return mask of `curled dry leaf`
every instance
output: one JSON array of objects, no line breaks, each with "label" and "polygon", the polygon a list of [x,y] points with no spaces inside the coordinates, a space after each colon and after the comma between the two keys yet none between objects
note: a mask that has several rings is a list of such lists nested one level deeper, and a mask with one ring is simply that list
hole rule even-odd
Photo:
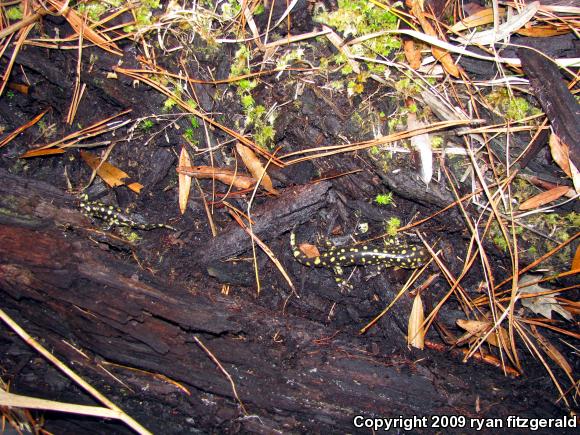
[{"label": "curled dry leaf", "polygon": [[144,186],[137,182],[130,182],[128,185],[125,180],[129,178],[129,175],[120,169],[105,161],[102,161],[98,156],[86,151],[81,151],[80,155],[85,162],[106,182],[111,187],[115,187],[123,185],[127,185],[127,187],[138,194],[143,187]]},{"label": "curled dry leaf", "polygon": [[409,345],[420,349],[424,349],[424,339],[425,335],[424,322],[424,309],[420,293],[418,293],[414,299],[412,310],[409,319],[407,341]]},{"label": "curled dry leaf", "polygon": [[410,66],[414,70],[418,70],[421,66],[421,56],[420,51],[416,49],[415,42],[411,39],[405,39],[403,46],[405,56]]},{"label": "curled dry leaf", "polygon": [[[190,175],[180,173],[178,174],[179,206],[181,214],[185,214],[188,199],[191,187],[192,179]],[[180,154],[179,161],[179,167],[191,167],[191,161],[187,150],[183,147]]]},{"label": "curled dry leaf", "polygon": [[253,177],[245,174],[239,174],[232,170],[228,169],[217,168],[209,166],[186,166],[184,167],[180,166],[176,169],[178,173],[188,175],[200,179],[214,179],[228,185],[231,185],[239,189],[248,189],[255,185],[255,181]]},{"label": "curled dry leaf", "polygon": [[[433,55],[437,61],[439,61],[447,73],[457,78],[460,76],[460,72],[449,52],[441,48],[432,45],[431,50]],[[419,2],[415,1],[412,8],[413,15],[417,18],[425,34],[444,40],[444,38],[439,36],[431,24],[427,19],[424,13],[421,9]]]},{"label": "curled dry leaf", "polygon": [[567,186],[557,186],[557,187],[540,193],[527,200],[520,205],[519,210],[523,211],[537,208],[549,203],[565,195],[571,189]]},{"label": "curled dry leaf", "polygon": [[[541,294],[532,298],[522,298],[521,301],[522,305],[536,314],[543,315],[545,318],[552,319],[552,311],[559,313],[564,318],[569,321],[573,320],[571,314],[559,304],[555,297],[560,293],[553,293],[551,294]],[[521,288],[520,292],[524,294],[534,294],[547,292],[550,290],[537,284],[535,284]],[[518,283],[519,286],[537,280],[536,276],[527,274],[521,277]]]},{"label": "curled dry leaf", "polygon": [[[493,324],[488,321],[480,321],[472,320],[458,319],[456,324],[468,332],[467,336],[480,338],[486,335],[493,328]],[[498,337],[495,330],[486,336],[486,341],[490,344],[499,348]],[[505,344],[509,343],[509,334],[503,327],[499,327],[499,332],[501,335],[501,341]],[[463,336],[460,340],[465,341]]]},{"label": "curled dry leaf", "polygon": [[236,149],[246,167],[255,180],[261,180],[260,185],[268,192],[275,195],[279,194],[274,188],[271,180],[264,167],[255,153],[248,147],[238,142],[236,145]]}]

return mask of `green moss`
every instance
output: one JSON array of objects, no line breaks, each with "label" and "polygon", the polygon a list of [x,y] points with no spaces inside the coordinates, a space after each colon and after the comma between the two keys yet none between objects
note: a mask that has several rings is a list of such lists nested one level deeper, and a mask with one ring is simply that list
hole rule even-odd
[{"label": "green moss", "polygon": [[149,130],[154,126],[154,122],[150,119],[145,119],[140,122],[138,127],[142,130],[144,131],[148,131]]},{"label": "green moss", "polygon": [[[345,38],[352,37],[357,37],[384,30],[396,29],[398,25],[398,17],[389,10],[382,9],[368,0],[338,0],[338,10],[329,12],[321,8],[314,14],[314,20],[332,27],[339,31]],[[382,56],[388,56],[392,51],[401,48],[400,39],[393,35],[383,35],[366,40],[360,44],[351,45],[350,49],[354,55],[371,57]],[[385,70],[372,63],[368,63],[369,68]],[[343,73],[348,74],[350,67],[345,66]]]},{"label": "green moss", "polygon": [[273,113],[269,114],[263,105],[253,105],[243,110],[246,116],[245,121],[245,127],[253,127],[253,138],[257,145],[265,149],[271,148],[275,135],[274,123],[275,119],[275,114]]},{"label": "green moss", "polygon": [[533,107],[524,97],[516,97],[510,94],[507,89],[502,88],[492,92],[486,96],[487,102],[498,112],[505,116],[507,119],[516,121],[532,115],[540,113],[540,109]]},{"label": "green moss", "polygon": [[387,221],[386,228],[387,234],[393,237],[397,234],[397,230],[400,228],[401,224],[400,218],[392,217]]},{"label": "green moss", "polygon": [[384,194],[378,194],[375,198],[375,202],[379,205],[383,206],[390,205],[392,202],[393,198],[393,194],[392,192],[388,192]]},{"label": "green moss", "polygon": [[14,21],[21,20],[23,17],[23,12],[22,7],[23,6],[19,5],[18,6],[14,6],[7,9],[6,8],[5,14],[7,19]]}]

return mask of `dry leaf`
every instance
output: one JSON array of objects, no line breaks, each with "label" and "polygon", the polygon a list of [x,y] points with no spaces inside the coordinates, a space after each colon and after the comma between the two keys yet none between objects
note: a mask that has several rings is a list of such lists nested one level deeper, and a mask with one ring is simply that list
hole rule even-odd
[{"label": "dry leaf", "polygon": [[318,249],[315,245],[307,244],[308,243],[303,243],[299,245],[299,248],[306,257],[311,258],[315,258],[321,255]]},{"label": "dry leaf", "polygon": [[183,174],[188,175],[200,179],[214,179],[228,185],[231,185],[240,189],[250,189],[256,182],[254,178],[246,174],[241,174],[229,169],[224,169],[207,166],[191,166],[181,167],[181,166],[177,168],[177,172]]},{"label": "dry leaf", "polygon": [[[551,319],[553,310],[569,321],[573,320],[571,314],[562,307],[554,297],[560,293],[553,293],[548,295],[541,295],[531,298],[522,298],[521,301],[522,305],[535,313]],[[536,284],[519,289],[522,294],[531,294],[547,292],[549,289],[544,288]],[[521,277],[518,283],[519,286],[531,281],[535,281],[536,277],[528,274]]]},{"label": "dry leaf", "polygon": [[[178,176],[179,206],[182,216],[185,212],[187,207],[187,203],[191,187],[192,179],[190,175],[179,173]],[[180,154],[179,161],[179,166],[182,167],[187,166],[191,166],[191,161],[187,150],[183,147]]]},{"label": "dry leaf", "polygon": [[409,318],[408,327],[407,343],[415,348],[424,349],[424,344],[425,331],[424,328],[424,308],[420,294],[418,293],[414,299],[412,310]]},{"label": "dry leaf", "polygon": [[[126,185],[125,179],[129,178],[128,174],[107,162],[104,162],[98,157],[93,154],[86,151],[81,151],[80,155],[85,162],[111,187]],[[144,186],[136,182],[132,182],[126,186],[137,194]]]},{"label": "dry leaf", "polygon": [[403,44],[404,52],[406,58],[410,66],[414,70],[418,70],[421,65],[421,55],[419,50],[417,50],[414,41],[411,39],[406,39]]},{"label": "dry leaf", "polygon": [[570,189],[568,186],[558,186],[551,189],[540,193],[527,200],[520,205],[519,210],[523,211],[537,208],[549,203],[565,195]]},{"label": "dry leaf", "polygon": [[573,370],[567,360],[550,341],[540,334],[536,327],[531,324],[531,328],[535,337],[542,346],[547,355],[563,369],[570,378],[573,374]]},{"label": "dry leaf", "polygon": [[22,158],[27,158],[38,157],[54,155],[66,153],[64,152],[66,151],[60,148],[50,148],[48,149],[36,149],[28,151],[21,156],[19,157]]},{"label": "dry leaf", "polygon": [[572,173],[570,168],[570,164],[569,151],[568,145],[562,142],[557,135],[551,133],[549,143],[552,156],[554,160],[563,171],[570,177],[572,177]]},{"label": "dry leaf", "polygon": [[[488,24],[493,23],[493,8],[487,8],[478,11],[468,16],[451,27],[450,30],[453,32],[459,32],[471,28]],[[505,8],[499,8],[499,14],[501,18],[504,14]]]},{"label": "dry leaf", "polygon": [[576,249],[575,255],[573,260],[572,263],[571,270],[580,270],[580,245],[578,245]]},{"label": "dry leaf", "polygon": [[563,26],[559,27],[553,26],[534,26],[529,28],[525,27],[520,29],[516,32],[518,35],[532,37],[551,37],[565,34],[571,32],[571,28]]},{"label": "dry leaf", "polygon": [[[455,64],[449,52],[441,48],[435,46],[431,46],[432,53],[436,60],[439,61],[446,71],[449,74],[457,78],[460,76],[459,68]],[[414,2],[412,9],[413,14],[417,18],[425,34],[438,38],[444,41],[446,40],[442,36],[440,37],[427,19],[422,11],[418,2]]]},{"label": "dry leaf", "polygon": [[[497,332],[498,328],[487,336],[488,332],[494,327],[492,323],[488,321],[480,321],[472,320],[458,319],[456,322],[458,326],[464,329],[468,332],[467,336],[481,338],[487,334],[486,341],[490,344],[496,347],[499,347]],[[501,334],[503,343],[509,343],[509,334],[503,327],[499,327],[499,333]],[[465,341],[465,337],[461,337],[458,341]]]},{"label": "dry leaf", "polygon": [[255,180],[261,180],[260,185],[267,191],[272,194],[276,195],[280,194],[274,188],[271,180],[265,169],[256,155],[250,148],[238,142],[236,145],[236,149],[246,167]]}]

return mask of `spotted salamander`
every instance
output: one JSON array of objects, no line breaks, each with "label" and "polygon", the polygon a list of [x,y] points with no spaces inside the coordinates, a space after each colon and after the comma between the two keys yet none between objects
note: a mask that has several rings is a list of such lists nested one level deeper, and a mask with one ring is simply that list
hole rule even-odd
[{"label": "spotted salamander", "polygon": [[[417,268],[423,265],[427,259],[427,253],[425,249],[418,245],[409,245],[391,241],[386,246],[381,249],[368,245],[359,246],[333,247],[316,257],[312,258],[307,257],[297,246],[295,234],[293,230],[290,237],[290,243],[294,258],[304,265],[314,267],[323,267],[332,268],[336,275],[342,275],[342,267],[355,266],[379,265],[394,266],[409,269]],[[342,279],[338,276],[336,277],[337,282],[342,284]]]},{"label": "spotted salamander", "polygon": [[87,194],[82,194],[80,197],[80,208],[84,214],[92,218],[96,218],[105,221],[108,227],[118,226],[122,226],[144,230],[149,230],[159,228],[165,228],[175,231],[175,228],[164,224],[151,224],[143,222],[140,218],[132,217],[129,213],[125,212],[119,208],[96,201],[90,201]]}]

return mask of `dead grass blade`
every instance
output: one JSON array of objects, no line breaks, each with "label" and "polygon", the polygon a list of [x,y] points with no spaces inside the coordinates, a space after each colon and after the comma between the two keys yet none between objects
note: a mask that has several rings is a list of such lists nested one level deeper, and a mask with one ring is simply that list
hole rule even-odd
[{"label": "dead grass blade", "polygon": [[30,127],[34,125],[47,113],[49,109],[47,108],[42,112],[31,120],[25,124],[19,127],[15,130],[9,134],[3,139],[0,142],[0,149],[11,141],[21,133]]},{"label": "dead grass blade", "polygon": [[73,371],[59,360],[39,343],[35,340],[0,308],[0,319],[4,321],[10,328],[28,344],[66,375],[98,401],[117,414],[118,418],[138,433],[143,435],[151,433],[123,411],[116,405],[99,392]]},{"label": "dead grass blade", "polygon": [[81,145],[80,143],[85,140],[105,133],[113,131],[129,123],[131,120],[121,121],[113,121],[114,119],[130,113],[132,110],[126,110],[113,116],[97,122],[86,128],[72,133],[56,141],[41,146],[25,153],[19,158],[28,158],[46,155],[51,149],[55,153],[61,153],[63,149],[75,147],[100,146],[105,145],[110,143],[110,141],[106,141],[91,145]]},{"label": "dead grass blade", "polygon": [[[244,230],[258,246],[262,249],[274,264],[280,272],[294,293],[296,294],[295,287],[291,279],[280,262],[275,255],[268,246],[253,233],[250,228],[248,228],[239,215],[234,210],[230,208],[230,213],[236,221]],[[258,294],[259,292],[259,279],[258,281]]]},{"label": "dead grass blade", "polygon": [[122,56],[122,51],[104,34],[90,27],[83,28],[83,24],[84,20],[72,9],[68,7],[68,1],[61,2],[57,0],[45,0],[49,3],[58,11],[58,14],[63,16],[79,36],[83,32],[85,37],[99,47],[115,55]]}]

